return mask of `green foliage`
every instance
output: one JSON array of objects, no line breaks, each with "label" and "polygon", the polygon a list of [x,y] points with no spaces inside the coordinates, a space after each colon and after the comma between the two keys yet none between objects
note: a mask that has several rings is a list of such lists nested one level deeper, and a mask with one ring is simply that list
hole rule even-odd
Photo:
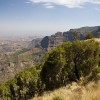
[{"label": "green foliage", "polygon": [[[40,96],[46,90],[51,90],[65,85],[70,82],[80,80],[81,77],[85,77],[89,76],[88,79],[94,79],[94,80],[98,78],[99,77],[95,78],[93,77],[97,76],[99,72],[100,73],[100,51],[100,45],[92,40],[90,41],[79,41],[69,42],[63,43],[63,44],[48,52],[45,56],[45,62],[39,63],[36,66],[36,68],[33,67],[29,68],[26,69],[17,74],[14,78],[6,82],[7,83],[0,84],[0,99],[3,100],[27,100],[39,94]],[[55,97],[54,100],[62,100],[61,98],[57,97]],[[29,58],[31,58],[30,55]]]},{"label": "green foliage", "polygon": [[[70,51],[72,52],[70,52],[68,57],[67,57],[69,61],[70,60],[72,62],[69,62],[73,64],[73,70],[77,79],[80,80],[78,79],[82,76],[81,75],[85,76],[89,74],[91,71],[93,66],[95,66],[97,62],[96,59],[97,61],[97,56],[99,52],[99,45],[93,41],[89,42],[90,41],[75,41],[70,48]],[[70,56],[70,59],[68,58]],[[70,68],[72,66],[71,64]]]},{"label": "green foliage", "polygon": [[49,57],[48,57],[46,62],[45,63],[41,73],[41,77],[44,82],[45,82],[48,89],[52,88],[57,87],[62,84],[61,81],[59,81],[62,77],[61,73],[62,74],[61,72],[64,67],[65,63],[64,54],[65,54],[63,49],[58,47],[59,48],[56,48],[52,51],[50,52]]},{"label": "green foliage", "polygon": [[41,74],[41,78],[42,80],[45,84],[47,89],[54,89],[59,87],[63,85],[66,85],[68,82],[75,81],[79,80],[81,76],[83,76],[85,77],[91,73],[93,68],[98,64],[98,55],[100,51],[100,49],[99,44],[93,41],[74,41],[73,43],[69,42],[65,43],[62,45],[56,48],[50,52],[49,53],[45,62],[42,69]]},{"label": "green foliage", "polygon": [[10,94],[10,90],[4,85],[6,84],[0,84],[0,99],[5,100],[10,100],[10,96],[9,98]]},{"label": "green foliage", "polygon": [[85,38],[86,39],[92,39],[94,37],[92,33],[90,33],[86,35]]},{"label": "green foliage", "polygon": [[14,79],[10,80],[5,83],[0,85],[0,95],[2,99],[6,100],[8,100],[3,98],[9,98],[11,100],[17,100],[15,99],[20,100],[25,100],[29,98],[34,97],[34,95],[36,95],[38,91],[37,84],[38,84],[39,76],[38,78],[39,73],[33,66],[32,68],[28,68],[17,74]]},{"label": "green foliage", "polygon": [[98,68],[97,66],[93,68],[92,72],[92,76],[95,76],[96,77],[99,72],[100,74],[100,65]]}]

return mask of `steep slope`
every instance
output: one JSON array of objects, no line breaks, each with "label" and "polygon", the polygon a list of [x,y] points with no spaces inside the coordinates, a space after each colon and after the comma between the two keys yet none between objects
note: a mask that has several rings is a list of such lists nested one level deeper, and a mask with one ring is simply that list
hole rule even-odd
[{"label": "steep slope", "polygon": [[60,44],[61,44],[66,41],[66,37],[63,36],[62,32],[57,32],[55,35],[47,36],[42,39],[41,44],[42,48],[49,49],[51,49],[55,47]]},{"label": "steep slope", "polygon": [[39,97],[36,97],[32,100],[100,100],[100,94],[99,96],[100,90],[100,82],[96,83],[92,82],[91,81],[88,85],[84,86],[81,85],[76,83],[73,83],[66,86],[58,89],[51,92],[44,93],[44,95]]},{"label": "steep slope", "polygon": [[85,39],[85,36],[90,33],[93,34],[94,37],[99,38],[100,38],[100,26],[97,26],[93,27],[85,27],[74,29],[70,29],[69,31],[65,32],[61,33],[63,32],[57,32],[56,34],[49,36],[44,37],[41,42],[42,43],[40,43],[42,48],[47,49],[51,49],[64,42],[68,40],[71,41],[75,40],[76,39],[82,40]]},{"label": "steep slope", "polygon": [[41,60],[43,53],[44,55],[44,51],[39,48],[34,48],[30,49],[25,49],[18,51],[17,51],[13,53],[0,53],[0,83],[8,80],[14,77],[16,73],[17,73],[24,69],[29,67],[33,67],[36,63],[41,62],[42,58]]}]

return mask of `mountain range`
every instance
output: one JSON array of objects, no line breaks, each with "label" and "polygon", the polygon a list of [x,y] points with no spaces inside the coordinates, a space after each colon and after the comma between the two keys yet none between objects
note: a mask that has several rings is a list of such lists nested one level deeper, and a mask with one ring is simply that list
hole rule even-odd
[{"label": "mountain range", "polygon": [[95,26],[93,27],[83,27],[75,29],[70,29],[69,31],[63,32],[58,32],[53,35],[49,36],[45,36],[41,41],[40,44],[42,48],[46,49],[50,49],[66,41],[66,40],[73,41],[75,37],[80,40],[86,39],[85,38],[87,34],[92,34],[94,34],[92,35],[96,38],[100,38],[100,26]]}]

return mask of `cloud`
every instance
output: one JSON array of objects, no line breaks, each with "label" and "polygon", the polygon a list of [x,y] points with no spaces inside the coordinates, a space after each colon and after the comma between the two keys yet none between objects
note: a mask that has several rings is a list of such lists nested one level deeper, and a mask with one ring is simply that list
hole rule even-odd
[{"label": "cloud", "polygon": [[[77,7],[80,8],[84,6],[86,4],[84,3],[89,3],[100,4],[100,0],[29,0],[30,2],[35,3],[42,3],[46,8],[51,7],[51,8],[55,6],[56,5],[60,5],[65,6],[69,8],[73,8]],[[43,4],[52,4],[47,6],[46,6]]]},{"label": "cloud", "polygon": [[42,5],[46,7],[45,8],[51,9],[55,7],[50,3],[46,3]]},{"label": "cloud", "polygon": [[32,2],[24,2],[28,4]]},{"label": "cloud", "polygon": [[51,9],[55,7],[53,6],[45,6],[45,8]]}]

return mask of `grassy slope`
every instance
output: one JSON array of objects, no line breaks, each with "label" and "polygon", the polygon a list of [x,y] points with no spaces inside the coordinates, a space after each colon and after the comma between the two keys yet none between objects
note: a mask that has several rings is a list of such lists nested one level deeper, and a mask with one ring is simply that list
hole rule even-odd
[{"label": "grassy slope", "polygon": [[100,38],[95,38],[94,40],[100,43]]},{"label": "grassy slope", "polygon": [[82,86],[76,83],[72,83],[72,84],[65,86],[67,87],[63,87],[61,88],[56,90],[49,93],[44,93],[44,95],[39,97],[36,97],[32,100],[100,100],[100,82],[96,83],[91,82],[86,86]]},{"label": "grassy slope", "polygon": [[100,38],[95,38],[91,39],[88,39],[88,41],[94,40],[95,41],[99,43],[100,43]]}]

